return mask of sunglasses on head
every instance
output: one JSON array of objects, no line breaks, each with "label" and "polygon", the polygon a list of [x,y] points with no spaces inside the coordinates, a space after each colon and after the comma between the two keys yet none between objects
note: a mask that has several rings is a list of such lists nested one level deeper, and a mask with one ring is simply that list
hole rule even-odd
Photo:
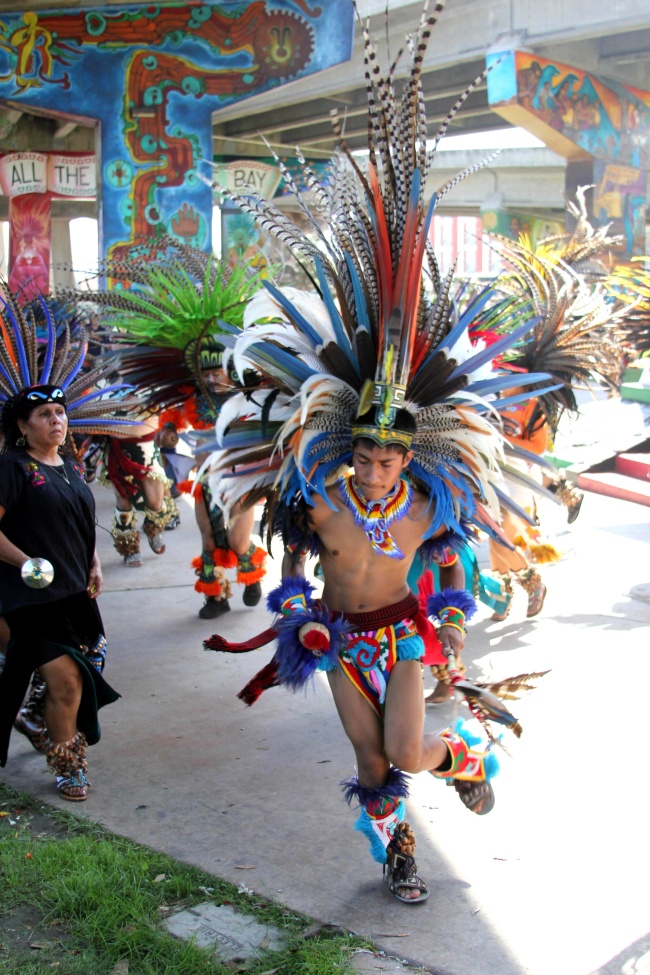
[{"label": "sunglasses on head", "polygon": [[33,403],[44,402],[53,402],[62,401],[66,398],[63,390],[59,388],[56,388],[47,393],[42,391],[34,390],[26,394],[26,400]]}]

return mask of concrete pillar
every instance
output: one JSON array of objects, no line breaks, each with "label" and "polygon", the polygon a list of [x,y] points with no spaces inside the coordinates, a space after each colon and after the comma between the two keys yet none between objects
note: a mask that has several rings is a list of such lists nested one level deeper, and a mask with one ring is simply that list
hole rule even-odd
[{"label": "concrete pillar", "polygon": [[51,281],[54,289],[61,288],[74,288],[75,284],[72,262],[72,253],[70,233],[70,222],[68,218],[59,218],[53,217],[51,225]]}]

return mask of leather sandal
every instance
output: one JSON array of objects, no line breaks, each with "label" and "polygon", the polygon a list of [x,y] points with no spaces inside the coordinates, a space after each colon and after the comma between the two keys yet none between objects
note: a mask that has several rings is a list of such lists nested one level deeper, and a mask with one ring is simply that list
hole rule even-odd
[{"label": "leather sandal", "polygon": [[78,802],[87,800],[89,784],[82,769],[76,770],[76,772],[66,776],[56,776],[56,783],[59,794],[65,800]]},{"label": "leather sandal", "polygon": [[[430,897],[430,892],[425,882],[417,876],[417,868],[412,852],[415,848],[415,836],[410,826],[406,821],[397,825],[386,851],[387,859],[383,871],[388,873],[389,881],[389,888],[394,897],[401,902],[410,905],[424,902]],[[418,891],[418,897],[403,896],[407,892]]]},{"label": "leather sandal", "polygon": [[489,781],[476,781],[458,780],[453,780],[453,785],[463,803],[469,810],[478,815],[485,815],[493,809],[495,802],[495,794]]}]

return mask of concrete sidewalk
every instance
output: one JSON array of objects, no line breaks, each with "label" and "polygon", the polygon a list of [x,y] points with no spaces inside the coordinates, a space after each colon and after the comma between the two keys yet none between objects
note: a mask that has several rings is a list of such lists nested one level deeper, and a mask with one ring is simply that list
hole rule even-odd
[{"label": "concrete sidewalk", "polygon": [[[645,761],[650,601],[630,597],[632,587],[650,583],[648,512],[642,507],[589,494],[577,523],[567,531],[563,509],[543,508],[544,525],[568,553],[562,563],[543,569],[549,592],[541,617],[526,622],[524,593],[518,589],[511,618],[501,624],[489,621],[484,607],[470,631],[466,656],[470,678],[493,678],[552,668],[534,693],[513,708],[525,730],[519,742],[510,734],[495,788],[498,803],[489,817],[474,817],[463,808],[454,790],[424,774],[414,779],[407,814],[417,833],[419,870],[433,890],[427,903],[409,908],[393,900],[353,823],[357,815],[342,803],[339,781],[353,773],[353,752],[342,731],[324,678],[304,695],[273,688],[248,709],[235,694],[272,655],[272,646],[252,654],[228,655],[202,651],[202,640],[216,630],[229,639],[244,639],[269,625],[264,606],[246,610],[239,591],[231,599],[232,611],[214,623],[196,617],[202,600],[194,591],[190,560],[200,549],[192,511],[183,503],[181,528],[166,534],[168,553],[156,558],[143,540],[144,569],[125,569],[101,528],[99,542],[107,589],[100,602],[110,644],[106,676],[124,698],[102,712],[103,739],[90,753],[91,796],[76,812],[103,823],[106,827],[314,917],[364,935],[391,957],[447,975],[612,975],[640,971],[650,952]],[[43,761],[20,736],[14,735],[4,781],[45,801],[70,808],[57,797]],[[427,709],[427,730],[440,730],[452,719],[452,705]],[[361,955],[358,971],[400,971],[397,962]],[[97,487],[99,524],[109,528],[113,496]],[[279,548],[265,586],[269,589],[279,577]]]}]

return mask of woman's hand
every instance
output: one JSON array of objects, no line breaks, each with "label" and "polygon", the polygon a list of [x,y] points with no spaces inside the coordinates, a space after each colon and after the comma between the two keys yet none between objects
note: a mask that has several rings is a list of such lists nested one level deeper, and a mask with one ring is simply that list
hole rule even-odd
[{"label": "woman's hand", "polygon": [[96,553],[90,568],[86,592],[87,591],[91,599],[95,599],[100,595],[103,590],[103,579],[100,562]]}]

